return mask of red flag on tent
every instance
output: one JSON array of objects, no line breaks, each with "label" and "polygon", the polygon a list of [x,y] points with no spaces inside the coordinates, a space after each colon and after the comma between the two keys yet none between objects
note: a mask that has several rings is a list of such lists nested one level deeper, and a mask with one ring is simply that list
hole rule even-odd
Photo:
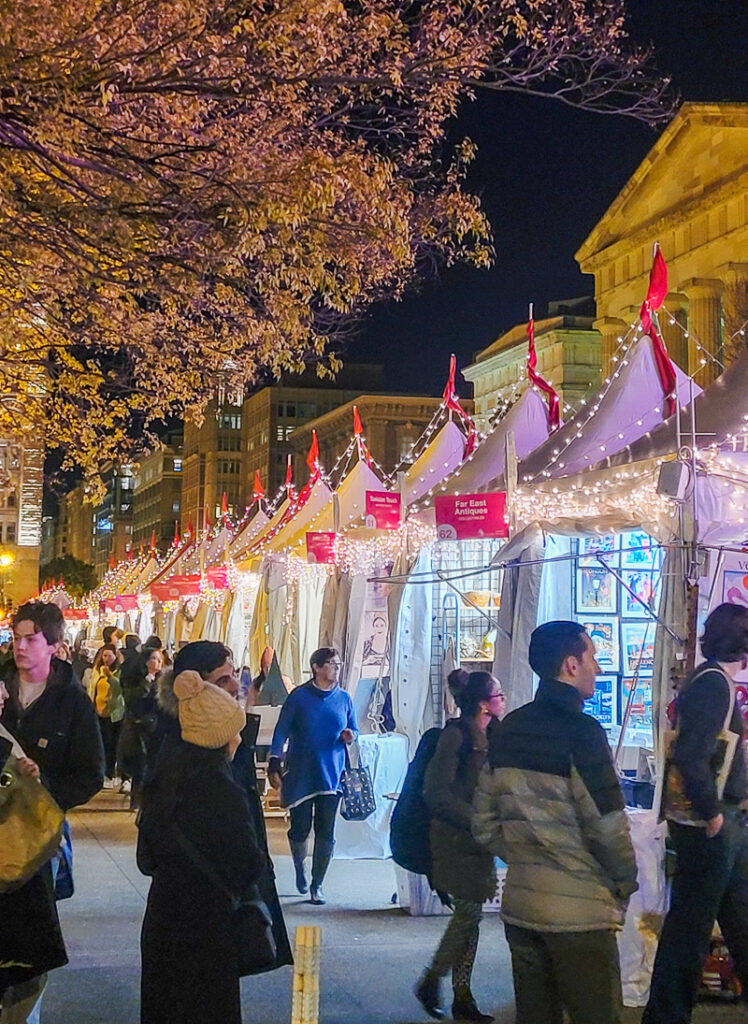
[{"label": "red flag on tent", "polygon": [[531,383],[548,396],[548,423],[552,432],[560,428],[560,403],[558,395],[554,388],[536,371],[537,361],[534,333],[533,304],[531,303],[529,309],[529,316],[527,328],[528,342],[528,377]]},{"label": "red flag on tent", "polygon": [[211,523],[209,509],[206,505],[205,509],[204,520],[204,528],[206,532],[210,531],[211,527]]},{"label": "red flag on tent", "polygon": [[142,559],[142,557],[144,553],[144,546],[142,540],[139,545],[139,555]]},{"label": "red flag on tent", "polygon": [[371,466],[372,460],[368,447],[365,443],[363,437],[363,427],[357,405],[353,405],[353,422],[354,436],[358,447],[359,457],[365,458],[368,465]]},{"label": "red flag on tent", "polygon": [[115,566],[115,562],[113,554],[110,554],[109,559],[109,568],[114,570]]},{"label": "red flag on tent", "polygon": [[457,414],[467,431],[467,435],[463,459],[464,460],[474,451],[477,444],[477,435],[473,419],[463,409],[456,391],[456,358],[453,353],[450,357],[449,374],[442,397],[446,408]]},{"label": "red flag on tent", "polygon": [[319,462],[319,448],[316,430],[312,430],[312,441],[306,458],[306,462],[310,471],[310,481],[314,482],[319,478],[321,474]]},{"label": "red flag on tent", "polygon": [[188,522],[187,531],[187,537],[191,540],[194,535],[194,524],[191,518]]},{"label": "red flag on tent", "polygon": [[150,551],[152,552],[156,550],[157,544],[157,539],[155,529],[152,533],[150,543]]},{"label": "red flag on tent", "polygon": [[222,495],[221,508],[221,515],[225,518],[228,514],[228,506],[227,495],[225,490]]},{"label": "red flag on tent", "polygon": [[64,590],[65,585],[64,578],[61,576],[59,579],[58,584],[58,588]]},{"label": "red flag on tent", "polygon": [[652,319],[652,314],[662,305],[668,290],[668,278],[667,267],[658,244],[656,242],[647,295],[640,309],[640,320],[643,333],[649,335],[652,341],[655,362],[663,390],[666,416],[674,415],[676,407],[676,377],[674,368],[664,343]]},{"label": "red flag on tent", "polygon": [[127,552],[127,558],[129,562],[132,562],[134,557],[134,551],[132,547],[130,547]]},{"label": "red flag on tent", "polygon": [[256,469],[254,479],[253,496],[253,501],[259,501],[264,497],[265,493],[261,480],[259,470]]},{"label": "red flag on tent", "polygon": [[179,545],[180,541],[179,525],[178,521],[175,521],[175,527],[173,540],[173,544],[175,547]]}]

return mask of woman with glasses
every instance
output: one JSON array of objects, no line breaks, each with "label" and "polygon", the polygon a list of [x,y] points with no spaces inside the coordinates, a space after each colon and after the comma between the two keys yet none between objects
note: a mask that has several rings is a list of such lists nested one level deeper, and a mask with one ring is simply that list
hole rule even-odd
[{"label": "woman with glasses", "polygon": [[[310,891],[311,902],[320,906],[326,902],[322,884],[333,853],[335,819],[340,797],[340,784],[345,765],[345,745],[353,742],[358,732],[355,710],[350,695],[339,687],[338,679],[341,663],[337,652],[331,648],[321,648],[313,653],[310,660],[312,679],[291,692],[283,705],[274,733],[268,765],[268,780],[273,787],[281,790],[281,804],[290,810],[290,828],[288,834],[296,875],[296,887],[301,894]],[[313,826],[314,831],[311,888],[306,874],[305,863],[308,841]]]},{"label": "woman with glasses", "polygon": [[430,1016],[440,1020],[445,1015],[440,1002],[440,981],[451,969],[453,986],[452,1017],[458,1021],[491,1022],[494,1018],[478,1009],[471,991],[471,976],[477,948],[483,902],[496,894],[496,875],[493,855],[472,838],[471,819],[473,794],[487,755],[487,731],[491,723],[503,717],[506,706],[501,684],[491,673],[481,671],[469,673],[462,671],[456,698],[462,716],[447,722],[425,774],[424,797],[431,813],[430,838],[433,862],[432,881],[437,891],[449,893],[455,910],[430,965],[416,986],[416,996]]}]

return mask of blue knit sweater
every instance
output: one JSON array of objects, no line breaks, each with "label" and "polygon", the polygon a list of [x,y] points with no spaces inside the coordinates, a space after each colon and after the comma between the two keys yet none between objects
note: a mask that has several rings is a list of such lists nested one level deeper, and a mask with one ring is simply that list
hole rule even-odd
[{"label": "blue knit sweater", "polygon": [[339,736],[346,727],[357,734],[358,729],[355,711],[350,695],[338,686],[328,691],[321,690],[310,681],[290,692],[283,706],[274,733],[270,753],[271,758],[282,758],[284,747],[288,741],[288,747],[285,757],[286,773],[283,777],[281,802],[284,807],[292,807],[316,795],[338,792],[345,763],[345,743]]}]

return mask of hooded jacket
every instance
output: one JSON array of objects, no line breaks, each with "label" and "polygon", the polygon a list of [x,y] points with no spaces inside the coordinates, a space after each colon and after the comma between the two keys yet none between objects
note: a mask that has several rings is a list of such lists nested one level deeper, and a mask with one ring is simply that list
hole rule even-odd
[{"label": "hooded jacket", "polygon": [[621,791],[605,732],[595,719],[582,713],[582,698],[573,687],[555,680],[542,680],[534,701],[512,712],[490,733],[487,765],[479,780],[473,804],[472,835],[508,863],[508,871],[502,899],[502,917],[509,923],[535,931],[568,932],[620,928],[628,898],[638,887],[636,864]]},{"label": "hooded jacket", "polygon": [[104,776],[104,751],[95,709],[69,663],[53,658],[48,682],[44,691],[26,710],[22,709],[18,700],[18,676],[14,662],[4,680],[11,696],[3,711],[2,723],[17,739],[29,757],[39,765],[42,782],[64,812],[87,802],[102,788]]}]

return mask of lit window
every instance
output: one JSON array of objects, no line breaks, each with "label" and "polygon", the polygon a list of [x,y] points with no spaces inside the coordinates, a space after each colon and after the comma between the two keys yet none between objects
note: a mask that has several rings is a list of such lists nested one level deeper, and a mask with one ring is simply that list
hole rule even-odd
[{"label": "lit window", "polygon": [[174,472],[181,472],[182,468],[182,458],[175,458],[173,461],[173,468]]},{"label": "lit window", "polygon": [[175,512],[179,512],[180,510],[180,501],[176,501],[172,503],[172,511]]}]

